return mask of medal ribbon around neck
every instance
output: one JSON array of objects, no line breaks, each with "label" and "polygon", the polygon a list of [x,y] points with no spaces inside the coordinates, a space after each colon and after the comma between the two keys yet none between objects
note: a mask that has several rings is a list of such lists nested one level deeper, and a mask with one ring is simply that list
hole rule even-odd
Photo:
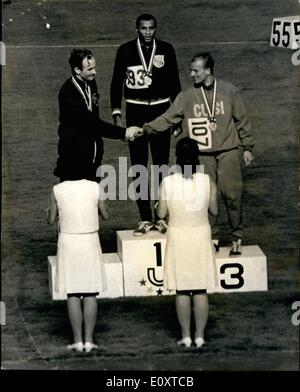
[{"label": "medal ribbon around neck", "polygon": [[209,115],[209,121],[213,121],[214,122],[216,121],[215,116],[215,109],[216,99],[217,83],[217,79],[215,79],[214,83],[213,100],[212,105],[212,109],[210,109],[205,92],[202,86],[201,85],[201,90],[205,104],[207,111]]},{"label": "medal ribbon around neck", "polygon": [[154,58],[156,51],[156,43],[154,38],[153,40],[153,47],[151,55],[150,60],[148,67],[147,66],[143,52],[141,46],[140,40],[141,39],[137,38],[137,44],[139,56],[147,76],[151,76],[151,72],[153,67]]},{"label": "medal ribbon around neck", "polygon": [[84,99],[86,103],[87,107],[90,112],[92,112],[92,102],[91,93],[91,89],[89,85],[87,85],[87,90],[88,100],[84,92],[79,84],[76,80],[74,76],[72,76],[72,81],[75,86],[80,93]]}]

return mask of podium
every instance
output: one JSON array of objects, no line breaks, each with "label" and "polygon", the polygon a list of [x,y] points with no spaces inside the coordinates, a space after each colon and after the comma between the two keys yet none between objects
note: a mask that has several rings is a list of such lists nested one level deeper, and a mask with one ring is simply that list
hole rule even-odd
[{"label": "podium", "polygon": [[[175,290],[165,290],[163,284],[163,266],[167,235],[152,231],[140,237],[135,237],[132,230],[117,231],[117,253],[104,253],[104,263],[107,280],[107,291],[99,294],[98,298],[111,298],[137,296],[154,296],[175,295]],[[242,246],[242,255],[229,257],[230,247],[221,247],[216,256],[217,285],[213,278],[208,284],[208,293],[218,293],[268,291],[267,276],[267,258],[258,245]],[[56,256],[48,256],[49,286],[50,294],[53,300],[63,300],[55,290]]]},{"label": "podium", "polygon": [[132,230],[126,231],[117,231],[117,246],[118,254],[123,262],[124,290],[125,296],[141,296],[166,295],[175,294],[175,291],[167,291],[163,289],[163,264],[166,241],[166,234],[162,234],[157,231],[151,231],[145,235],[139,237],[135,237]]},{"label": "podium", "polygon": [[[105,292],[101,292],[96,298],[115,298],[124,296],[123,273],[122,263],[120,259],[116,253],[104,253],[104,264],[106,276],[107,284],[107,289]],[[48,259],[49,290],[51,298],[54,300],[66,300],[68,296],[62,296],[55,290],[55,286],[56,270],[57,260],[56,256],[49,256]]]},{"label": "podium", "polygon": [[216,293],[243,292],[264,291],[268,291],[267,278],[267,262],[266,257],[257,244],[250,246],[242,246],[242,254],[238,256],[229,257],[230,247],[221,247],[219,251],[216,255],[216,265],[218,280],[218,284],[216,285],[212,283],[207,291],[210,293]]}]

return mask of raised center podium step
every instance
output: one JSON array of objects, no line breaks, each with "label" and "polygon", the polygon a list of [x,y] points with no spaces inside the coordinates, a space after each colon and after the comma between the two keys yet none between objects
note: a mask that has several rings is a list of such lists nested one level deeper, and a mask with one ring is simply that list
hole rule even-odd
[{"label": "raised center podium step", "polygon": [[175,291],[166,291],[163,287],[163,263],[167,234],[162,234],[155,230],[151,231],[144,235],[137,237],[133,235],[133,230],[126,230],[124,231],[117,231],[117,251],[119,256],[123,263],[124,289],[125,296],[141,296],[166,295],[175,294]]},{"label": "raised center podium step", "polygon": [[[112,298],[134,296],[147,296],[174,295],[175,291],[165,291],[163,284],[163,264],[167,235],[152,231],[140,237],[135,237],[132,230],[117,231],[117,253],[104,253],[105,270],[107,275],[107,291],[100,294],[98,298]],[[267,259],[258,245],[242,246],[242,252],[240,256],[229,257],[230,247],[222,247],[216,255],[217,285],[213,279],[208,283],[208,293],[218,293],[264,291],[268,290],[267,279]],[[48,256],[49,274],[49,288],[53,300],[62,300],[54,290],[56,261],[56,256]]]}]

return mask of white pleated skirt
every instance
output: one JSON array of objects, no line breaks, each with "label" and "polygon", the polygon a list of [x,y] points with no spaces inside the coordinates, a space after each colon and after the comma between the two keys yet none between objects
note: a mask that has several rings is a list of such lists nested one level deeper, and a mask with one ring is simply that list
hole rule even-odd
[{"label": "white pleated skirt", "polygon": [[216,282],[216,269],[214,252],[211,237],[211,229],[209,225],[205,225],[194,227],[175,227],[169,226],[167,233],[167,240],[164,264],[164,285],[165,289],[174,290],[194,290],[207,289],[211,281]]},{"label": "white pleated skirt", "polygon": [[62,294],[81,293],[99,293],[106,290],[106,279],[102,251],[98,232],[83,234],[69,234],[61,233],[59,234],[57,254],[56,287],[57,291]]}]

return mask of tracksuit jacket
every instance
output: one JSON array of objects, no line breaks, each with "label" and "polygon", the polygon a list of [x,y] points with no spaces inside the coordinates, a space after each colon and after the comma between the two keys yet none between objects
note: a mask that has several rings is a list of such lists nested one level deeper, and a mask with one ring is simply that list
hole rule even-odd
[{"label": "tracksuit jacket", "polygon": [[[237,88],[230,83],[217,79],[216,106],[215,114],[217,126],[216,131],[210,131],[208,123],[208,115],[204,100],[200,88],[192,86],[179,93],[174,102],[166,112],[148,124],[154,132],[161,132],[167,129],[171,126],[183,121],[183,128],[187,135],[197,141],[199,149],[201,153],[217,153],[235,148],[241,144],[245,150],[251,150],[254,144],[250,122],[243,101]],[[212,106],[213,94],[213,84],[204,90],[210,107]]]},{"label": "tracksuit jacket", "polygon": [[[125,128],[118,127],[104,121],[99,116],[99,96],[96,81],[88,82],[91,89],[92,105],[91,111],[89,111],[84,98],[76,87],[70,77],[62,86],[59,93],[59,123],[58,134],[59,136],[57,165],[53,173],[60,178],[69,177],[71,173],[74,173],[75,177],[79,174],[88,175],[94,178],[96,169],[101,163],[104,151],[102,137],[117,139],[121,139],[125,138]],[[84,92],[84,82],[76,78],[77,83],[81,86]]]}]

